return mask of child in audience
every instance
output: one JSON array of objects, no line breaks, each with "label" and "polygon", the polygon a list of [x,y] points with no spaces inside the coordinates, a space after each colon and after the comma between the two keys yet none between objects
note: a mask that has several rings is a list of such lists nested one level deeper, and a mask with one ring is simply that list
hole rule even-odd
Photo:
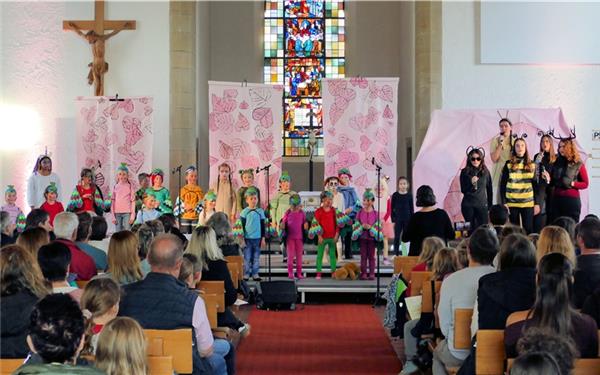
[{"label": "child in audience", "polygon": [[179,196],[176,201],[175,208],[175,216],[181,216],[181,231],[184,233],[192,233],[193,225],[199,218],[199,213],[202,208],[202,202],[204,195],[203,189],[197,185],[197,169],[193,166],[189,166],[185,171],[186,186],[181,187]]},{"label": "child in audience", "polygon": [[119,309],[120,293],[121,293],[119,285],[113,280],[107,277],[102,277],[91,280],[85,287],[81,299],[81,305],[82,311],[86,320],[86,335],[83,353],[95,355],[98,341],[99,335],[105,325],[112,320],[117,317]]},{"label": "child in audience", "polygon": [[240,219],[243,230],[245,246],[244,249],[244,279],[248,280],[251,274],[255,281],[260,281],[259,273],[259,265],[260,249],[265,243],[264,237],[266,221],[266,215],[262,208],[258,207],[258,190],[250,186],[244,193],[247,207],[242,210],[240,214]]},{"label": "child in audience", "polygon": [[8,185],[5,191],[5,200],[6,204],[1,207],[0,211],[5,211],[9,213],[10,220],[11,224],[16,225],[18,230],[21,231],[25,228],[25,216],[20,208],[16,205],[17,195],[16,188],[15,190],[14,185]]},{"label": "child in audience", "polygon": [[321,233],[318,237],[318,244],[316,264],[317,272],[316,279],[320,281],[321,277],[322,260],[325,248],[327,246],[329,252],[331,264],[331,273],[335,272],[336,266],[336,243],[338,239],[339,231],[336,220],[336,212],[332,205],[333,199],[333,194],[329,191],[323,191],[320,195],[321,207],[316,210],[314,215],[314,219],[321,229]]},{"label": "child in audience", "polygon": [[257,206],[260,207],[260,191],[254,184],[254,169],[246,169],[240,171],[240,175],[242,182],[243,186],[238,189],[237,194],[237,211],[240,212],[248,206],[245,199],[245,193],[249,188],[253,187],[257,193],[257,197],[258,201]]},{"label": "child in audience", "polygon": [[170,193],[168,189],[163,186],[164,178],[164,174],[162,170],[156,167],[152,172],[150,177],[152,185],[146,190],[146,194],[150,194],[154,196],[157,201],[157,210],[161,213],[172,213],[172,203],[170,197]]},{"label": "child in audience", "polygon": [[[422,245],[422,251],[420,255],[416,265],[412,268],[411,272],[418,272],[431,271],[432,269],[434,257],[439,250],[445,247],[444,242],[440,238],[435,236],[433,236],[424,238]],[[411,284],[410,282],[407,291],[407,295],[411,296]]]},{"label": "child in audience", "polygon": [[135,220],[135,195],[133,191],[133,188],[129,180],[129,170],[126,163],[121,163],[117,170],[117,182],[113,188],[112,201],[113,224],[115,224],[115,231],[128,230]]},{"label": "child in audience", "polygon": [[363,194],[363,206],[356,216],[356,220],[361,224],[363,231],[359,239],[361,258],[361,267],[360,280],[374,280],[375,266],[375,240],[372,236],[370,230],[373,225],[378,222],[379,214],[374,208],[373,205],[375,198],[371,189],[367,189]]},{"label": "child in audience", "polygon": [[53,225],[54,219],[57,214],[64,212],[64,208],[61,202],[57,202],[58,192],[55,182],[51,182],[49,186],[46,187],[44,194],[45,202],[39,208],[43,210],[48,213],[50,225]]},{"label": "child in audience", "polygon": [[293,279],[293,262],[296,261],[296,275],[298,279],[302,279],[303,234],[303,230],[308,228],[306,221],[306,216],[301,206],[301,200],[299,194],[293,194],[289,199],[289,209],[284,214],[281,220],[281,229],[286,231],[286,243],[288,254],[287,264],[288,270],[288,278]]},{"label": "child in audience", "polygon": [[409,191],[410,186],[407,178],[403,176],[398,178],[398,190],[392,194],[391,201],[391,219],[394,224],[394,252],[395,256],[399,256],[400,254],[401,237],[403,232],[406,228],[414,211],[413,199],[412,195]]},{"label": "child in audience", "polygon": [[162,214],[157,208],[159,204],[158,200],[156,198],[153,193],[145,193],[143,200],[144,204],[141,209],[137,214],[136,218],[135,223],[143,223],[152,220],[156,219]]},{"label": "child in audience", "polygon": [[107,375],[144,375],[148,374],[146,349],[147,345],[146,339],[143,331],[138,322],[131,318],[125,317],[119,317],[110,321],[104,328],[99,336],[96,353],[96,367],[101,370]]},{"label": "child in audience", "polygon": [[37,257],[40,268],[45,279],[50,283],[53,293],[62,293],[70,295],[77,303],[81,300],[82,290],[70,285],[67,280],[68,275],[71,262],[71,252],[67,246],[60,242],[55,241],[41,247],[38,252]]},{"label": "child in audience", "polygon": [[105,218],[102,216],[94,216],[92,219],[92,225],[91,234],[89,240],[89,244],[95,247],[104,251],[104,252],[108,252],[109,239],[107,237],[108,225]]},{"label": "child in audience", "polygon": [[198,259],[195,255],[190,253],[185,253],[183,258],[178,279],[183,282],[187,285],[189,289],[195,289],[197,284],[201,278],[201,269],[198,265]]},{"label": "child in audience", "polygon": [[148,188],[150,183],[148,174],[144,172],[138,174],[138,181],[140,188],[136,191],[135,196],[135,211],[136,213],[140,210],[142,209],[143,201],[143,196]]},{"label": "child in audience", "polygon": [[205,225],[208,220],[216,211],[217,195],[213,190],[209,190],[204,197],[204,208],[198,216],[198,221],[197,226]]},{"label": "child in audience", "polygon": [[219,174],[216,184],[210,187],[217,195],[216,206],[216,211],[225,213],[229,218],[232,223],[236,220],[237,208],[235,188],[234,187],[231,176],[232,171],[230,166],[226,163],[222,163],[218,168]]}]

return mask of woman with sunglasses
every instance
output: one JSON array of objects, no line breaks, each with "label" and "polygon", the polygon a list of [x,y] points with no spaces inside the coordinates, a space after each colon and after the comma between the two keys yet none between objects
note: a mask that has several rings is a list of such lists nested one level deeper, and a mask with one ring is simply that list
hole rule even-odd
[{"label": "woman with sunglasses", "polygon": [[472,148],[468,152],[466,166],[461,170],[460,179],[461,192],[463,193],[463,199],[461,203],[461,211],[465,221],[471,223],[471,231],[488,222],[488,208],[492,206],[493,195],[491,174],[485,165],[484,157],[484,153],[482,149]]}]

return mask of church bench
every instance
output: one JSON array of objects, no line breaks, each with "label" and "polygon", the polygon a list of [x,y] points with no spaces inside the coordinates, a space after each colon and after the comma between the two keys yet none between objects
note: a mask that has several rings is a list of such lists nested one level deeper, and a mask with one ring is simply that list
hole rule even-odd
[{"label": "church bench", "polygon": [[225,304],[225,289],[223,281],[201,281],[197,285],[197,289],[202,291],[206,294],[213,294],[217,296],[217,312],[224,312],[226,307]]},{"label": "church bench", "polygon": [[172,356],[147,356],[148,374],[151,375],[172,375],[174,371],[173,364],[173,360]]},{"label": "church bench", "polygon": [[201,293],[200,296],[204,301],[207,315],[213,335],[215,338],[229,339],[230,332],[230,328],[226,327],[218,327],[217,311],[218,301],[218,295],[214,294]]},{"label": "church bench", "polygon": [[410,284],[411,284],[411,296],[417,296],[422,294],[423,285],[426,281],[430,280],[433,275],[433,272],[425,271],[420,271],[418,272],[412,272]]},{"label": "church bench", "polygon": [[4,359],[0,359],[0,375],[9,375],[11,374],[24,363],[25,359],[26,358],[10,359],[2,358]]},{"label": "church bench", "polygon": [[164,330],[144,329],[144,333],[148,344],[147,351],[148,356],[172,356],[172,366],[175,371],[179,373],[188,374],[192,373],[193,369],[192,360],[192,350],[194,349],[192,345],[192,329],[186,329]]},{"label": "church bench", "polygon": [[238,265],[238,280],[241,280],[243,277],[243,265],[244,259],[243,261],[243,256],[239,255],[235,256],[226,256],[225,259],[228,263],[234,263]]},{"label": "church bench", "polygon": [[[454,349],[460,349],[469,350],[471,346],[471,338],[470,329],[471,321],[473,313],[473,309],[456,308],[454,312]],[[447,372],[452,375],[457,373],[460,367],[446,367]]]},{"label": "church bench", "polygon": [[229,263],[228,261],[227,265],[233,284],[237,291],[238,288],[239,290],[239,274],[238,267],[239,267],[237,263]]},{"label": "church bench", "polygon": [[412,269],[417,263],[419,257],[415,256],[396,256],[394,259],[394,274],[402,273],[403,276],[406,281],[410,281]]},{"label": "church bench", "polygon": [[[434,313],[434,307],[432,301],[432,296],[433,292],[432,288],[432,284],[429,280],[423,283],[422,292],[422,302],[421,309],[422,313]],[[441,287],[442,281],[435,281],[434,286],[435,289],[436,303],[439,301],[439,294]]]},{"label": "church bench", "polygon": [[504,330],[477,330],[477,337],[476,360],[476,374],[485,375],[489,375],[504,374],[504,360],[506,356],[504,344]]}]

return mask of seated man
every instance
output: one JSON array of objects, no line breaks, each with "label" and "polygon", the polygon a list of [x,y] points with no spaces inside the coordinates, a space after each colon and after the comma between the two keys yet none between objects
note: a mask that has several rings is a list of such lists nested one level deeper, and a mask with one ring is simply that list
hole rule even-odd
[{"label": "seated man", "polygon": [[68,283],[67,279],[69,272],[71,260],[71,253],[68,247],[62,243],[56,241],[41,247],[38,252],[38,261],[41,270],[44,277],[51,285],[53,293],[62,293],[70,295],[78,304],[84,291],[72,286]]},{"label": "seated man", "polygon": [[54,220],[54,232],[57,238],[55,241],[63,244],[67,246],[71,253],[71,263],[70,272],[77,274],[77,280],[89,280],[97,274],[97,269],[93,258],[81,250],[74,242],[76,238],[78,225],[79,224],[78,219],[76,214],[69,212],[62,212],[57,215]]},{"label": "seated man", "polygon": [[107,253],[104,251],[89,244],[89,240],[92,229],[92,215],[88,212],[82,212],[77,214],[78,224],[76,238],[76,244],[79,248],[93,259],[97,270],[106,270],[107,266]]},{"label": "seated man", "polygon": [[27,362],[13,373],[17,375],[58,373],[67,374],[81,374],[98,375],[103,373],[92,367],[74,365],[77,358],[84,345],[85,329],[83,314],[76,303],[69,297],[63,294],[52,294],[45,297],[37,303],[31,314],[29,330],[27,342],[34,355],[30,357]]},{"label": "seated man", "polygon": [[575,308],[580,309],[583,305],[587,297],[591,295],[597,287],[600,287],[600,220],[593,218],[586,218],[577,225],[577,232],[576,241],[581,253],[577,258],[577,267],[574,274],[574,304]]},{"label": "seated man", "polygon": [[[455,310],[459,308],[474,308],[478,288],[479,278],[496,270],[491,264],[499,248],[499,243],[496,235],[493,230],[485,227],[480,227],[473,232],[468,245],[468,267],[453,273],[443,281],[440,292],[440,299],[437,310],[439,318],[440,328],[445,338],[437,346],[434,352],[433,365],[433,375],[447,374],[445,366],[454,367],[459,367],[469,354],[469,350],[454,349],[454,318]],[[476,332],[471,332],[472,337]]]},{"label": "seated man", "polygon": [[192,327],[194,343],[197,349],[193,351],[193,360],[194,374],[215,374],[222,375],[235,373],[234,350],[229,341],[213,338],[204,303],[197,293],[188,289],[186,284],[178,280],[183,257],[183,250],[181,241],[175,236],[171,234],[161,234],[156,237],[152,243],[147,258],[151,267],[151,271],[145,279],[125,286],[123,297],[120,304],[119,315],[132,317],[138,321],[144,329],[161,329],[165,330]]}]

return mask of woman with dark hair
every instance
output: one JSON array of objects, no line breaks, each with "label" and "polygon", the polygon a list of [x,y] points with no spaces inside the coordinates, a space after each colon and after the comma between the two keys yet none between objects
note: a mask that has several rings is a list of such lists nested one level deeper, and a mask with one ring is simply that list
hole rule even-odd
[{"label": "woman with dark hair", "polygon": [[581,358],[594,358],[598,356],[598,338],[596,322],[590,317],[575,310],[572,306],[570,300],[570,295],[573,285],[573,266],[571,262],[565,255],[558,253],[550,253],[543,257],[538,264],[536,298],[533,306],[530,310],[516,312],[507,317],[504,340],[507,356],[511,358],[516,356],[516,342],[531,328],[536,327],[547,330],[563,337],[571,337],[575,343]]},{"label": "woman with dark hair", "polygon": [[552,196],[552,215],[553,219],[560,216],[567,216],[573,218],[574,222],[579,222],[581,210],[581,202],[579,190],[587,189],[589,184],[589,180],[586,168],[581,158],[572,137],[567,139],[562,139],[559,143],[559,155],[556,160],[552,173],[551,184],[554,188]]},{"label": "woman with dark hair", "polygon": [[499,190],[498,188],[504,166],[511,156],[512,149],[514,144],[514,139],[512,133],[512,123],[508,118],[504,117],[499,120],[499,129],[500,131],[499,136],[493,139],[490,145],[490,156],[493,163],[494,163],[492,171],[492,181],[494,189],[494,203],[500,203],[501,201]]},{"label": "woman with dark hair", "polygon": [[540,150],[534,157],[534,162],[536,165],[536,172],[535,177],[537,184],[535,191],[537,206],[534,206],[534,224],[533,229],[534,233],[540,233],[541,229],[546,225],[548,211],[550,208],[548,201],[551,197],[552,193],[549,185],[550,177],[552,172],[553,164],[556,160],[556,154],[551,136],[548,134],[543,134],[540,140]]},{"label": "woman with dark hair", "polygon": [[465,221],[471,223],[471,231],[473,231],[481,225],[488,223],[488,208],[492,206],[493,193],[492,186],[492,181],[490,173],[485,165],[483,149],[471,148],[467,155],[466,167],[461,170],[460,179],[461,192],[463,193],[463,198],[461,202],[461,211]]},{"label": "woman with dark hair", "polygon": [[420,256],[422,243],[425,238],[431,236],[437,236],[446,242],[455,238],[455,233],[450,219],[447,213],[443,209],[435,208],[436,202],[436,198],[431,187],[427,185],[422,185],[417,189],[416,196],[416,207],[423,207],[413,214],[402,236],[402,241],[406,242],[410,242],[409,256]]},{"label": "woman with dark hair", "polygon": [[506,163],[503,169],[500,183],[501,201],[509,210],[509,216],[511,224],[521,225],[529,235],[533,230],[533,224],[534,206],[536,205],[534,193],[536,187],[534,178],[535,174],[535,165],[531,160],[528,153],[527,146],[524,138],[520,137],[515,140],[511,158]]}]

